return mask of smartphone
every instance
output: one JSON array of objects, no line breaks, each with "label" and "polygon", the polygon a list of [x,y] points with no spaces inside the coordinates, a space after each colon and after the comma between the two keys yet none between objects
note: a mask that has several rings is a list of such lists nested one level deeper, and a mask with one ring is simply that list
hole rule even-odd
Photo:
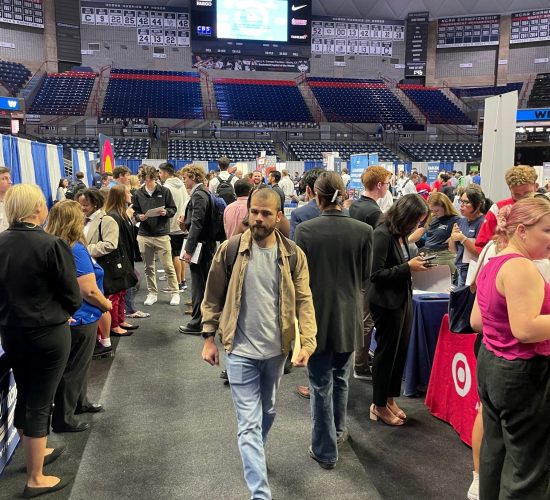
[{"label": "smartphone", "polygon": [[421,256],[421,259],[426,262],[430,261],[436,258],[436,255],[428,255],[426,256]]}]

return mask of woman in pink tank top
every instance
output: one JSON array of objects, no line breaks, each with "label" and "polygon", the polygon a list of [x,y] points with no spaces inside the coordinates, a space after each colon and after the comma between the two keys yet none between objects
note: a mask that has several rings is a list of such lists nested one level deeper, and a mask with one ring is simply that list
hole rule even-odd
[{"label": "woman in pink tank top", "polygon": [[550,200],[545,197],[532,197],[519,201],[500,212],[496,233],[497,243],[503,250],[486,264],[477,278],[477,294],[471,316],[471,323],[475,330],[483,333],[483,344],[478,355],[478,391],[483,407],[483,419],[484,433],[481,448],[479,480],[479,496],[481,500],[500,499],[550,499],[550,285],[544,281],[533,260],[550,258]]}]

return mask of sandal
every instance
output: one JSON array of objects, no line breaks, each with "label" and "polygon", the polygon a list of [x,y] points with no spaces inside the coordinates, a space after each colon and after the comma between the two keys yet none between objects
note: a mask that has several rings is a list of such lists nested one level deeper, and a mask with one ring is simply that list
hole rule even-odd
[{"label": "sandal", "polygon": [[400,426],[404,424],[403,420],[396,416],[388,409],[390,413],[391,417],[379,413],[375,405],[371,403],[370,410],[370,419],[374,421],[382,420],[385,424],[393,426]]},{"label": "sandal", "polygon": [[393,405],[387,405],[387,408],[396,416],[400,419],[402,420],[406,420],[407,416],[403,410],[399,408],[395,402],[394,401]]},{"label": "sandal", "polygon": [[139,311],[139,310],[135,312],[130,314],[126,314],[126,317],[131,318],[146,318],[150,317],[150,314],[145,312]]}]

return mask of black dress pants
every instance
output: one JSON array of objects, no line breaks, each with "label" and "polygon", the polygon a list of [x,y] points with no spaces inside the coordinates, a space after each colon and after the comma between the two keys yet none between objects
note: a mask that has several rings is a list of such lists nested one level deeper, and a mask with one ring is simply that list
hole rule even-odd
[{"label": "black dress pants", "polygon": [[403,374],[412,325],[412,307],[410,296],[400,309],[388,309],[371,303],[371,311],[376,329],[376,339],[377,345],[373,360],[373,403],[378,406],[386,406],[388,398],[400,397]]},{"label": "black dress pants", "polygon": [[550,499],[550,361],[549,357],[537,356],[528,360],[508,360],[498,357],[482,345],[479,352],[477,368],[478,390],[483,407],[483,424],[484,432],[480,454],[480,500],[503,500],[507,499],[546,500]]},{"label": "black dress pants", "polygon": [[14,425],[17,429],[22,430],[25,436],[36,438],[47,436],[50,431],[50,420],[55,392],[64,371],[69,356],[71,341],[69,323],[64,323],[60,325],[37,328],[13,327],[0,326],[0,334],[2,345],[14,374],[17,387],[17,398],[14,416]]},{"label": "black dress pants", "polygon": [[97,321],[90,324],[70,327],[71,333],[71,345],[69,358],[55,394],[55,404],[53,413],[52,424],[53,428],[75,425],[74,416],[77,405],[86,406],[87,374],[92,359],[97,333]]},{"label": "black dress pants", "polygon": [[213,255],[207,245],[208,244],[203,244],[201,255],[197,264],[190,264],[190,270],[192,283],[191,284],[192,316],[190,321],[185,327],[190,330],[202,331],[202,319],[201,306],[204,296],[208,274],[211,264]]}]

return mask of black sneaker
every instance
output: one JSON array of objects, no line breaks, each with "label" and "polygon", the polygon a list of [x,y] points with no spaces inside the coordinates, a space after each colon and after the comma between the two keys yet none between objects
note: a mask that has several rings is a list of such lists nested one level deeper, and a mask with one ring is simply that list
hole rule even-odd
[{"label": "black sneaker", "polygon": [[113,351],[112,346],[104,346],[100,343],[96,343],[93,354],[93,358],[97,358],[108,357],[113,355]]},{"label": "black sneaker", "polygon": [[186,290],[187,289],[187,285],[185,281],[179,284],[179,288],[180,292],[182,292]]}]

